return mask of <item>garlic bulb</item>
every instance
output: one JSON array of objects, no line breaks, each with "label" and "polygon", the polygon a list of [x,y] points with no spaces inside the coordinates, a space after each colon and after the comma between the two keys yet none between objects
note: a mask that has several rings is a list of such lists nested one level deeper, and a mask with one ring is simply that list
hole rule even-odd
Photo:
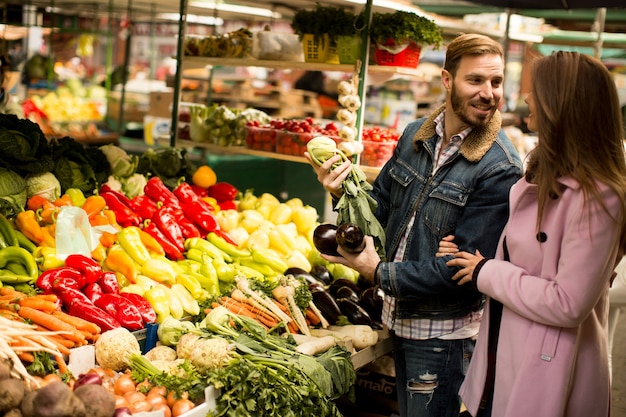
[{"label": "garlic bulb", "polygon": [[355,89],[353,85],[350,81],[345,81],[345,80],[338,83],[337,90],[339,95],[352,95],[356,93]]},{"label": "garlic bulb", "polygon": [[347,126],[342,126],[339,131],[339,135],[342,140],[347,141],[354,141],[356,138],[357,133],[357,129],[355,127],[345,125]]},{"label": "garlic bulb", "polygon": [[354,126],[356,122],[356,114],[347,109],[343,108],[338,110],[336,116],[337,120],[343,124],[346,125],[350,126]]},{"label": "garlic bulb", "polygon": [[357,95],[350,95],[343,98],[343,104],[341,101],[340,103],[342,106],[349,110],[353,112],[357,111],[359,109],[361,105],[361,101],[359,96]]},{"label": "garlic bulb", "polygon": [[361,142],[357,141],[343,141],[338,144],[338,149],[345,153],[348,156],[350,156],[358,154],[362,152],[363,150],[363,145]]}]

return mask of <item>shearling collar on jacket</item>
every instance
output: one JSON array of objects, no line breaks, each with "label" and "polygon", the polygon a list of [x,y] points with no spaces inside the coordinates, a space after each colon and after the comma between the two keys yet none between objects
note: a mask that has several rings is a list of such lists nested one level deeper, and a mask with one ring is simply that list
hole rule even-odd
[{"label": "shearling collar on jacket", "polygon": [[[459,152],[470,162],[478,162],[491,147],[496,140],[500,129],[502,120],[500,112],[496,111],[490,121],[486,126],[474,128],[466,138],[464,139]],[[436,135],[434,119],[445,109],[445,103],[432,113],[416,133],[413,140],[415,146],[418,150],[418,142],[424,142]]]}]

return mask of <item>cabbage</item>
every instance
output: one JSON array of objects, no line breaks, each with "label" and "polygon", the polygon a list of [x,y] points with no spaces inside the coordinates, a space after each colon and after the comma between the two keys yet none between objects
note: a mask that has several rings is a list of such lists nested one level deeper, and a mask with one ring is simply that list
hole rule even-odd
[{"label": "cabbage", "polygon": [[122,190],[127,197],[131,198],[144,194],[144,188],[147,183],[147,179],[143,174],[135,173],[129,177],[120,179],[122,186]]},{"label": "cabbage", "polygon": [[25,179],[21,176],[13,171],[4,168],[0,168],[0,213],[8,217],[12,217],[25,209],[27,198],[27,184]]},{"label": "cabbage", "polygon": [[41,174],[31,175],[26,177],[27,187],[27,198],[37,195],[45,198],[51,202],[53,202],[61,196],[61,184],[54,174],[50,172],[46,172]]},{"label": "cabbage", "polygon": [[138,163],[138,157],[135,155],[129,155],[125,150],[118,146],[113,144],[108,144],[100,147],[100,149],[105,155],[111,167],[113,176],[124,177],[129,177],[135,173]]}]

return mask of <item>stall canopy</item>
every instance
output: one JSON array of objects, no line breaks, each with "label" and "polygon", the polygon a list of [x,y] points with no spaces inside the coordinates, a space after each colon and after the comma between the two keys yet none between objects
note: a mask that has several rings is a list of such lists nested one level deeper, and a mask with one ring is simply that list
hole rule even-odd
[{"label": "stall canopy", "polygon": [[625,7],[625,0],[472,0],[473,3],[516,9],[591,9],[605,7],[609,8],[614,7]]}]

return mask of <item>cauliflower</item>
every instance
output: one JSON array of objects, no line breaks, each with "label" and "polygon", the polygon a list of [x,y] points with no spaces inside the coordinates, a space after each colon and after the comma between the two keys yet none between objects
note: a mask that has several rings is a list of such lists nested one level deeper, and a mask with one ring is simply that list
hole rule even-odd
[{"label": "cauliflower", "polygon": [[152,362],[156,360],[172,361],[177,359],[177,355],[176,351],[172,348],[164,345],[160,345],[155,347],[149,351],[145,354],[146,358]]},{"label": "cauliflower", "polygon": [[214,368],[218,368],[224,366],[231,357],[231,353],[233,346],[230,342],[223,338],[219,337],[213,337],[209,339],[205,339],[200,343],[195,345],[190,359],[192,364],[201,372],[207,372]]},{"label": "cauliflower", "polygon": [[129,365],[127,358],[132,354],[141,354],[140,346],[135,336],[127,328],[119,327],[102,333],[95,343],[95,355],[97,363],[103,368],[108,368],[117,371],[124,371]]}]

